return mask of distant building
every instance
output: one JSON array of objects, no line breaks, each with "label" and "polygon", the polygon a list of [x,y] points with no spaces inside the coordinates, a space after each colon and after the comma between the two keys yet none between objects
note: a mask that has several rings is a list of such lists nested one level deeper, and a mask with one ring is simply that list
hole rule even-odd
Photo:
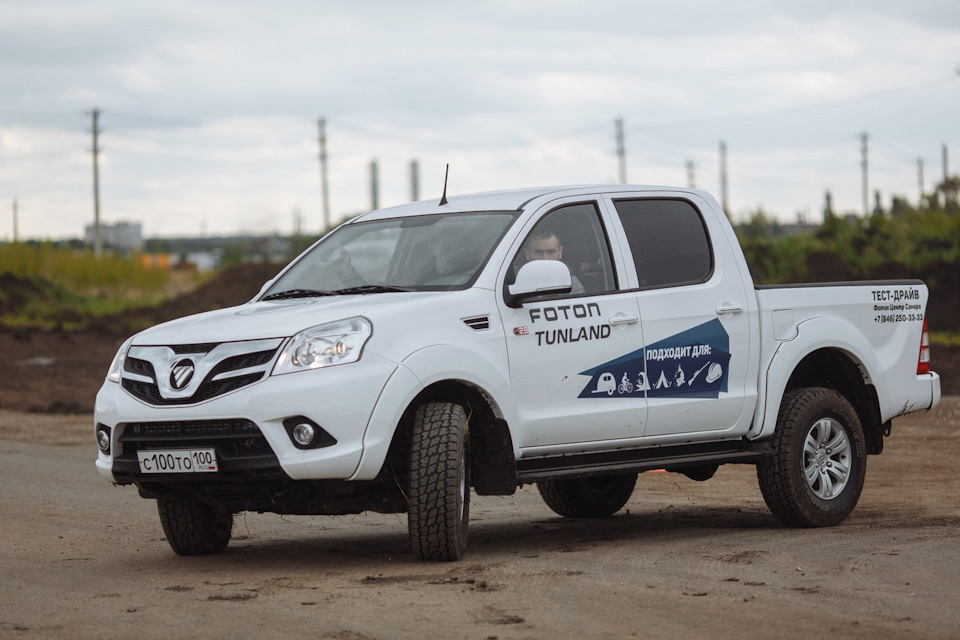
[{"label": "distant building", "polygon": [[[119,222],[112,224],[100,224],[100,238],[104,248],[126,253],[142,250],[144,245],[142,234],[142,223],[128,222]],[[86,225],[85,230],[85,243],[90,246],[95,245],[95,234],[93,225]]]},{"label": "distant building", "polygon": [[219,256],[214,252],[192,252],[185,255],[185,262],[195,266],[198,272],[204,273],[215,270],[219,265]]},{"label": "distant building", "polygon": [[219,267],[220,259],[217,252],[206,252],[200,251],[187,253],[153,252],[148,251],[140,254],[141,263],[145,268],[169,271],[173,269],[194,269],[199,272],[204,273],[212,271]]}]

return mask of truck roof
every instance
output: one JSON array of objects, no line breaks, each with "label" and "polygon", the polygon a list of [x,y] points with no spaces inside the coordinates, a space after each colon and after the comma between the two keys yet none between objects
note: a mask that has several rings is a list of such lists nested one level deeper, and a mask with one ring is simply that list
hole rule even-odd
[{"label": "truck roof", "polygon": [[421,215],[435,213],[448,213],[460,211],[520,211],[529,201],[545,196],[560,197],[581,194],[612,193],[629,190],[634,192],[640,190],[660,191],[664,190],[677,191],[691,191],[690,189],[677,187],[628,185],[620,184],[586,184],[565,186],[548,186],[447,196],[448,203],[440,206],[440,195],[429,199],[380,209],[358,216],[354,221],[365,221],[388,218]]}]

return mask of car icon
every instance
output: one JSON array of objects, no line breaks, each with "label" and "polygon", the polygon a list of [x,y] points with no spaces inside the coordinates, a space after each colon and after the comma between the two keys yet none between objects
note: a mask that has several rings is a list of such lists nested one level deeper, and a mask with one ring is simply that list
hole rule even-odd
[{"label": "car icon", "polygon": [[607,395],[612,395],[616,389],[616,382],[612,373],[603,373],[598,379],[596,388],[592,393],[607,393]]}]

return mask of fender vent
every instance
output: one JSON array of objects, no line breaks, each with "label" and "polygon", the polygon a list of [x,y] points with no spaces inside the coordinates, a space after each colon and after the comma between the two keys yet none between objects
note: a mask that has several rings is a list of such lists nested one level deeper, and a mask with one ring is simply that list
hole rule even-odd
[{"label": "fender vent", "polygon": [[485,316],[479,316],[461,319],[469,327],[477,331],[488,330],[490,326],[489,316],[483,315]]}]

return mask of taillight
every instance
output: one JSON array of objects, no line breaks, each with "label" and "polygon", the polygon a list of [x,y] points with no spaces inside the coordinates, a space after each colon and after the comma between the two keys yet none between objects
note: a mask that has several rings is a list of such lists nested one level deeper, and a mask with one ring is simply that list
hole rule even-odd
[{"label": "taillight", "polygon": [[929,338],[926,317],[924,317],[920,347],[917,368],[917,375],[922,375],[929,374],[930,370],[930,355]]}]

